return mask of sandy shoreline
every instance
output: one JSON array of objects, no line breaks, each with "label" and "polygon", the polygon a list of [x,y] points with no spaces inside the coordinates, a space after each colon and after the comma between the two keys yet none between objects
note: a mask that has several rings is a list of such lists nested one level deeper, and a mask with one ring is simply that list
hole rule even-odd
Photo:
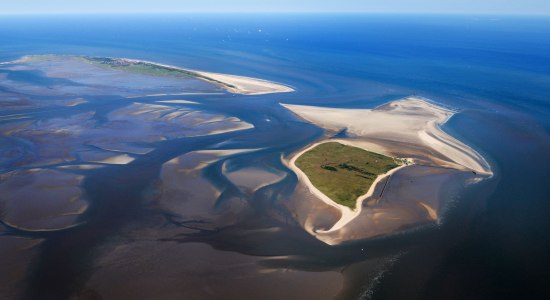
[{"label": "sandy shoreline", "polygon": [[194,77],[200,80],[203,80],[221,87],[226,90],[234,94],[253,95],[259,95],[275,93],[280,93],[293,92],[294,89],[286,85],[279,83],[256,78],[234,75],[208,72],[190,69],[143,60],[120,58],[122,60],[132,63],[142,63],[149,64],[171,69],[185,71],[198,74],[203,77]]},{"label": "sandy shoreline", "polygon": [[[197,76],[191,76],[194,78],[205,81],[220,87],[231,93],[247,95],[261,95],[266,94],[291,92],[295,91],[292,87],[280,83],[256,78],[242,76],[217,73],[190,69],[182,68],[176,66],[164,64],[143,60],[124,58],[100,57],[107,59],[111,59],[131,64],[146,64],[184,72],[193,73]],[[95,57],[84,56],[60,55],[45,54],[43,55],[28,55],[16,60],[8,62],[3,62],[0,64],[23,63],[37,58],[46,57],[67,57],[82,58],[86,59]],[[192,94],[204,94],[202,93],[181,93],[181,95]],[[178,94],[169,94],[173,96]],[[203,93],[206,94],[213,94],[211,93]]]},{"label": "sandy shoreline", "polygon": [[292,92],[295,90],[289,86],[279,83],[256,78],[235,75],[225,74],[189,69],[143,60],[120,58],[122,60],[133,63],[143,63],[150,64],[166,68],[190,72],[198,74],[204,77],[195,77],[198,79],[212,83],[219,86],[232,93],[247,95],[259,95],[275,93],[281,93]]},{"label": "sandy shoreline", "polygon": [[[368,145],[373,145],[372,151],[384,153],[391,152],[379,145],[378,141],[394,142],[411,145],[431,151],[437,152],[441,156],[433,159],[444,160],[436,162],[444,166],[464,170],[473,171],[481,175],[491,176],[492,172],[488,163],[479,153],[467,145],[443,131],[440,126],[449,120],[456,112],[436,105],[419,98],[410,97],[402,100],[394,101],[374,109],[344,109],[281,104],[286,108],[305,120],[328,130],[339,131],[344,129],[357,141],[358,147],[364,148]],[[402,156],[389,153],[389,156]]]},{"label": "sandy shoreline", "polygon": [[[434,167],[438,166],[463,171],[471,171],[480,176],[489,177],[493,174],[487,161],[475,150],[443,131],[440,126],[449,120],[456,112],[436,105],[420,98],[411,97],[391,102],[373,109],[346,109],[280,104],[301,118],[327,130],[338,131],[345,129],[352,138],[346,139],[333,139],[323,140],[313,144],[293,155],[288,162],[288,166],[298,175],[299,179],[307,188],[310,192],[325,203],[341,211],[341,218],[328,230],[315,232],[320,234],[333,232],[341,229],[361,214],[364,200],[372,196],[378,184],[387,177],[410,165],[403,165],[377,177],[366,194],[358,197],[355,210],[335,202],[316,188],[305,174],[295,164],[296,160],[304,153],[320,144],[327,142],[337,142],[375,152],[388,156],[401,158],[414,157],[407,159],[413,164],[419,160],[424,164],[427,160]],[[388,148],[390,143],[397,143],[400,147]],[[431,217],[437,213],[428,210]]]},{"label": "sandy shoreline", "polygon": [[[356,206],[354,210],[346,206],[338,204],[327,196],[313,185],[305,173],[301,169],[297,167],[295,163],[298,158],[306,152],[321,144],[331,142],[336,142],[347,145],[364,149],[360,144],[354,143],[355,142],[339,139],[332,139],[328,140],[324,140],[313,144],[309,146],[292,156],[288,164],[289,168],[297,174],[300,180],[304,182],[310,192],[327,204],[338,209],[341,213],[341,217],[338,222],[333,225],[329,230],[317,231],[320,233],[327,233],[339,230],[358,216],[362,210],[364,200],[372,196],[378,183],[389,176],[401,169],[408,166],[404,164],[378,176],[364,195],[359,196],[356,200]],[[365,150],[373,152],[367,148]]]},{"label": "sandy shoreline", "polygon": [[280,83],[254,78],[241,76],[207,72],[194,70],[188,70],[210,78],[234,86],[235,88],[224,86],[224,89],[236,94],[253,95],[259,95],[277,93],[283,93],[292,92],[295,90],[289,86],[284,85]]}]

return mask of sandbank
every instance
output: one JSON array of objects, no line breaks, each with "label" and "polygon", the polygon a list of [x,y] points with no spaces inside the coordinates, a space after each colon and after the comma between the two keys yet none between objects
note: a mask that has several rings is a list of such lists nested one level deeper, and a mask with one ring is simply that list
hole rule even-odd
[{"label": "sandbank", "polygon": [[275,93],[281,93],[292,92],[295,90],[288,86],[278,83],[261,79],[242,76],[225,74],[188,69],[178,67],[170,65],[163,64],[142,60],[121,58],[117,60],[129,63],[141,63],[153,65],[169,69],[187,72],[197,76],[193,76],[196,78],[217,85],[230,92],[235,94],[254,95],[259,95]]},{"label": "sandbank", "polygon": [[[443,131],[440,127],[457,112],[438,106],[423,99],[415,97],[410,97],[392,102],[374,109],[343,109],[283,104],[282,105],[302,118],[325,129],[337,131],[345,129],[353,139],[353,144],[362,148],[372,145],[369,150],[392,156],[391,152],[402,152],[399,150],[387,148],[388,142],[392,142],[409,145],[428,150],[426,156],[431,152],[438,152],[439,156],[429,157],[436,163],[447,167],[473,171],[481,175],[491,176],[492,172],[488,163],[479,153],[467,145]],[[380,141],[386,142],[381,148]]]},{"label": "sandbank", "polygon": [[[475,150],[443,131],[440,126],[457,112],[438,106],[424,99],[416,97],[411,97],[392,102],[373,109],[344,109],[282,104],[286,108],[305,120],[325,129],[336,132],[346,129],[349,139],[329,139],[312,144],[291,157],[288,164],[311,193],[324,202],[340,211],[342,217],[330,229],[319,233],[330,233],[341,229],[360,214],[363,206],[363,201],[371,197],[379,183],[389,176],[408,166],[416,163],[424,165],[454,169],[462,171],[471,171],[478,175],[489,177],[493,174],[487,161]],[[361,148],[388,156],[404,158],[408,157],[408,163],[403,165],[377,177],[366,194],[358,197],[355,210],[335,202],[316,188],[305,174],[295,164],[296,160],[304,153],[324,142],[337,142],[347,145]],[[420,203],[428,212],[431,218],[437,218],[437,213],[424,204]]]}]

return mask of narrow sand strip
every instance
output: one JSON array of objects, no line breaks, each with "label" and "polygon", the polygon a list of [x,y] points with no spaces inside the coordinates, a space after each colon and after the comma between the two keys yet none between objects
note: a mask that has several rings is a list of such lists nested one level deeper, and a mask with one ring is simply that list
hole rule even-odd
[{"label": "narrow sand strip", "polygon": [[294,92],[294,89],[288,86],[283,84],[265,80],[254,78],[235,75],[222,74],[189,69],[180,68],[175,66],[168,65],[142,60],[121,58],[120,60],[123,60],[130,63],[145,63],[171,69],[189,72],[198,74],[197,79],[204,80],[219,86],[232,93],[248,95],[258,95],[276,93]]},{"label": "narrow sand strip", "polygon": [[158,103],[178,104],[200,104],[197,102],[186,100],[163,100],[161,101],[155,101]]},{"label": "narrow sand strip", "polygon": [[295,90],[288,86],[278,83],[265,80],[241,76],[207,72],[190,70],[208,78],[210,78],[233,86],[235,88],[224,86],[225,89],[233,93],[251,95],[258,95],[276,93],[283,93],[292,92]]}]

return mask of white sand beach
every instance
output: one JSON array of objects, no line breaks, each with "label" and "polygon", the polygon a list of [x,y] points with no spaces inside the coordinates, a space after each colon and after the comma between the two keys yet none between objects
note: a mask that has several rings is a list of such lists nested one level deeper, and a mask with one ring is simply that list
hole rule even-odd
[{"label": "white sand beach", "polygon": [[235,94],[256,95],[292,92],[295,90],[288,86],[278,83],[260,79],[248,77],[233,75],[190,70],[206,77],[234,86],[234,88],[223,86],[227,90]]},{"label": "white sand beach", "polygon": [[197,79],[204,80],[219,86],[231,93],[249,95],[259,95],[275,93],[281,93],[292,92],[295,90],[288,86],[278,83],[261,79],[242,76],[225,74],[188,69],[143,60],[125,59],[119,59],[132,63],[144,63],[151,64],[167,68],[195,73],[203,77],[196,77]]}]

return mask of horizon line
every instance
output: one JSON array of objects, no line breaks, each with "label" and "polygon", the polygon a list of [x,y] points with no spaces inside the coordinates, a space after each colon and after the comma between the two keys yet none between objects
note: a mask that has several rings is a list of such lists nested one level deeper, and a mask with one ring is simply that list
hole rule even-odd
[{"label": "horizon line", "polygon": [[283,15],[289,14],[333,15],[343,14],[368,15],[455,15],[500,16],[550,16],[550,12],[518,12],[514,13],[506,12],[469,12],[441,11],[437,12],[433,11],[413,11],[408,12],[386,11],[337,11],[333,12],[327,11],[175,11],[165,11],[147,12],[133,11],[129,12],[123,11],[78,11],[64,12],[60,11],[58,12],[0,12],[1,16],[21,16],[42,15],[40,16],[55,15],[217,15],[224,14],[235,15],[244,14],[248,15],[259,14],[266,15],[264,14]]}]

